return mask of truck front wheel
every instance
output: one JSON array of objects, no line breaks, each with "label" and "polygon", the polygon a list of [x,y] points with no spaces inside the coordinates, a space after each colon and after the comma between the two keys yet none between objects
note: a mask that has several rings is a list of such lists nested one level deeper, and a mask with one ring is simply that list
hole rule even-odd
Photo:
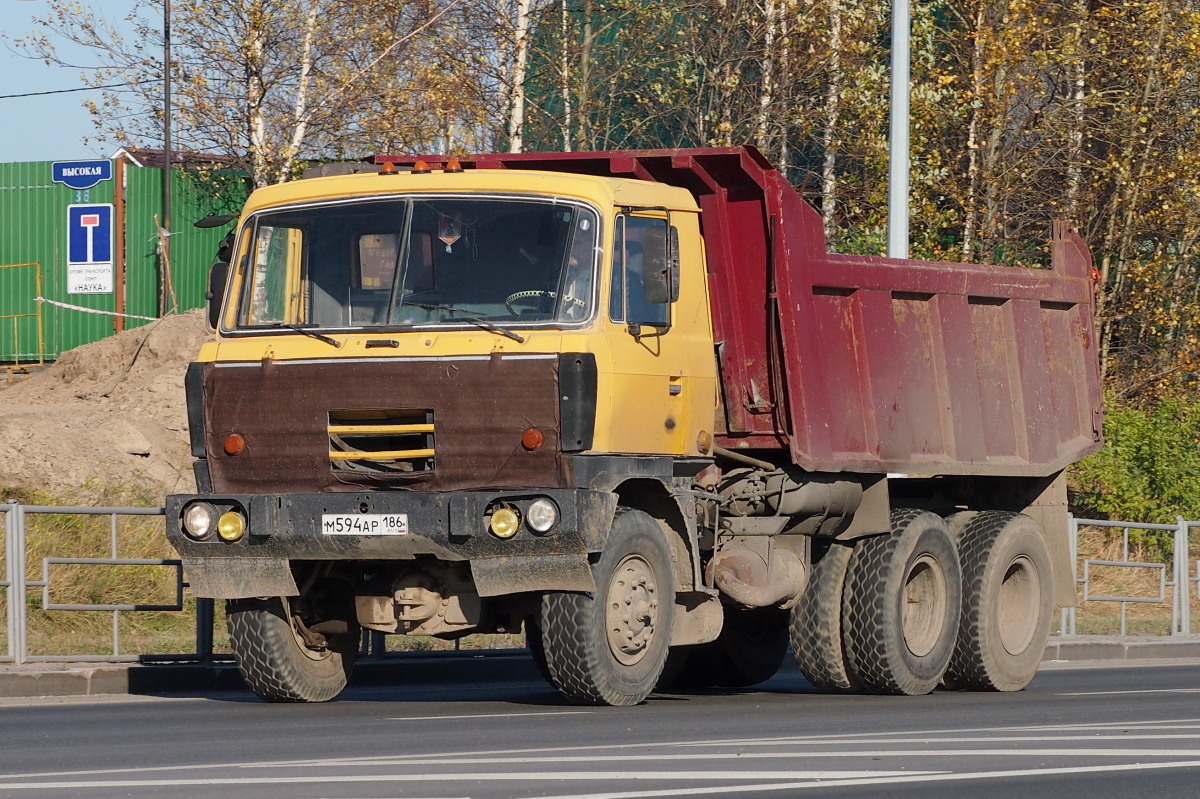
[{"label": "truck front wheel", "polygon": [[842,619],[849,663],[870,692],[889,694],[918,695],[932,692],[945,672],[955,644],[961,604],[961,571],[953,539],[942,517],[926,511],[907,509],[892,511],[890,535],[861,539],[855,546],[844,591]]},{"label": "truck front wheel", "polygon": [[551,682],[567,699],[579,704],[625,706],[641,703],[652,692],[666,662],[673,620],[674,588],[670,555],[660,527],[647,513],[622,507],[615,516],[606,546],[592,569],[597,588],[595,594],[553,593],[543,596],[539,626],[542,650]]},{"label": "truck front wheel", "polygon": [[359,648],[357,623],[343,624],[346,628],[326,635],[305,627],[302,620],[289,609],[295,601],[284,597],[233,599],[227,602],[227,616],[230,641],[241,674],[247,686],[262,699],[271,702],[323,702],[334,698],[345,688]]},{"label": "truck front wheel", "polygon": [[1008,512],[981,512],[962,528],[959,547],[963,573],[963,602],[956,646],[946,677],[949,687],[989,691],[1014,691],[1023,689],[1034,675],[1042,659],[1050,629],[1054,596],[1050,556],[1038,524],[1029,516]]}]

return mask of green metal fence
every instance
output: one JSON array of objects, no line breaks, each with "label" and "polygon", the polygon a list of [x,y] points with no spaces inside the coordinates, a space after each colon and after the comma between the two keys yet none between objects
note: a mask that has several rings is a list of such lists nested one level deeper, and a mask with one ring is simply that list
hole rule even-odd
[{"label": "green metal fence", "polygon": [[[116,178],[81,191],[52,182],[52,162],[0,163],[0,266],[38,264],[40,268],[0,268],[0,364],[50,361],[63,351],[112,335],[116,328],[117,293],[75,294],[69,290],[67,264],[67,209],[69,205],[114,203]],[[186,173],[177,170],[172,177],[172,230],[170,238],[170,275],[179,311],[203,306],[209,265],[226,228],[197,229],[191,223],[211,213],[235,211],[244,198],[234,180],[232,189],[214,192]],[[127,162],[124,168],[125,314],[124,327],[134,327],[158,316],[161,267],[156,215],[161,217],[162,170]],[[37,301],[39,296],[58,304]]]}]

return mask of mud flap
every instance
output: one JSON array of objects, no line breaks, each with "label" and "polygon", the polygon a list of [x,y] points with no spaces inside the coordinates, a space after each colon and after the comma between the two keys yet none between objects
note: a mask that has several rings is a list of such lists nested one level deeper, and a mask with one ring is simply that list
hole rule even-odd
[{"label": "mud flap", "polygon": [[284,558],[184,558],[184,573],[193,594],[199,598],[230,599],[270,596],[297,596],[299,591],[292,574],[288,560]]},{"label": "mud flap", "polygon": [[552,591],[594,592],[596,587],[587,556],[583,554],[557,554],[553,555],[525,555],[509,557],[474,558],[469,563],[479,597],[484,597],[505,595],[514,593]]}]

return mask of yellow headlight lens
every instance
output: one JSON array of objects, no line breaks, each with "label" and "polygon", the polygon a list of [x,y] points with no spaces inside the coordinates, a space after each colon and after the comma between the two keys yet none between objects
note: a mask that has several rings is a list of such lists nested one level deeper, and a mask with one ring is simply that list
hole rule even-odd
[{"label": "yellow headlight lens", "polygon": [[520,523],[520,517],[516,512],[508,508],[498,508],[492,514],[490,522],[490,529],[493,534],[502,539],[508,539],[514,536],[518,531]]},{"label": "yellow headlight lens", "polygon": [[245,534],[246,524],[244,517],[239,513],[235,511],[229,511],[221,515],[218,521],[218,534],[223,540],[231,542],[238,540]]}]

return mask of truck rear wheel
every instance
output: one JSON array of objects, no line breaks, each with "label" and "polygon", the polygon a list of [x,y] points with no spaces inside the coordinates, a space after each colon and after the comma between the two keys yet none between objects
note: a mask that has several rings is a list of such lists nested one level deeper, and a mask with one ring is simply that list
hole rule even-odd
[{"label": "truck rear wheel", "polygon": [[705,671],[712,685],[728,688],[748,687],[764,682],[775,675],[787,654],[788,636],[785,612],[775,608],[763,608],[740,610],[726,607],[723,628],[717,640],[697,648],[702,656],[696,667]]},{"label": "truck rear wheel", "polygon": [[716,683],[708,669],[704,650],[707,644],[699,645],[676,646],[671,648],[655,688],[655,692],[678,692],[695,691],[710,688]]},{"label": "truck rear wheel", "polygon": [[1017,691],[1025,687],[1033,677],[1043,657],[1052,618],[1054,602],[1051,560],[1039,526],[1031,517],[1009,512],[982,512],[962,528],[959,550],[963,573],[963,600],[956,646],[946,675],[948,686],[982,691]]},{"label": "truck rear wheel", "polygon": [[849,564],[854,551],[853,546],[833,542],[815,564],[800,600],[791,610],[790,638],[794,656],[802,674],[815,687],[826,692],[849,693],[861,690],[861,682],[846,658],[841,616],[843,591]]},{"label": "truck rear wheel", "polygon": [[674,588],[670,555],[659,525],[648,515],[638,510],[619,508],[615,517],[606,546],[592,569],[597,588],[595,594],[571,593],[551,593],[543,596],[540,621],[541,644],[551,682],[567,699],[579,704],[626,706],[640,703],[652,692],[666,662],[673,620]]},{"label": "truck rear wheel", "polygon": [[357,655],[358,624],[350,623],[346,632],[322,636],[326,642],[325,648],[314,648],[311,630],[307,642],[301,631],[299,617],[292,615],[288,598],[274,597],[263,599],[240,599],[227,601],[227,616],[230,641],[241,674],[247,686],[262,699],[271,702],[323,702],[335,698],[346,685]]},{"label": "truck rear wheel", "polygon": [[788,644],[786,612],[776,608],[736,609],[725,606],[723,627],[718,639],[704,644],[674,647],[670,651],[663,672],[658,681],[657,690],[699,690],[717,686],[725,688],[743,688],[765,682],[775,675],[786,656]]},{"label": "truck rear wheel", "polygon": [[843,622],[849,662],[868,690],[878,693],[912,695],[928,694],[940,682],[954,649],[961,604],[961,571],[954,543],[946,525],[940,516],[926,511],[907,509],[892,511],[890,535],[859,540],[850,563],[843,599]]}]

